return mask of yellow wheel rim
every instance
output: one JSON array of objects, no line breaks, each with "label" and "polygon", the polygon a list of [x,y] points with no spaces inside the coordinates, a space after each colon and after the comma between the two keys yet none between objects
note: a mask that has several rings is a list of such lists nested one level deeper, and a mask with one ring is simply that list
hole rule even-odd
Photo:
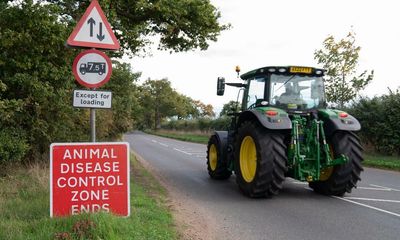
[{"label": "yellow wheel rim", "polygon": [[240,166],[241,174],[243,178],[246,182],[252,182],[254,178],[256,173],[257,163],[257,155],[255,142],[251,136],[246,136],[243,140],[241,144],[240,153]]},{"label": "yellow wheel rim", "polygon": [[322,169],[320,173],[320,179],[318,180],[323,181],[324,181],[328,180],[331,175],[333,171],[333,167],[327,167],[329,168]]},{"label": "yellow wheel rim", "polygon": [[212,171],[215,171],[217,167],[217,161],[218,159],[217,154],[217,150],[215,144],[211,144],[209,151],[209,164]]},{"label": "yellow wheel rim", "polygon": [[[333,172],[334,167],[327,167],[329,168],[322,169],[320,173],[320,179],[318,180],[323,181],[324,181],[328,180],[331,175]],[[330,150],[331,158],[334,158],[333,149],[332,145],[329,145]]]}]

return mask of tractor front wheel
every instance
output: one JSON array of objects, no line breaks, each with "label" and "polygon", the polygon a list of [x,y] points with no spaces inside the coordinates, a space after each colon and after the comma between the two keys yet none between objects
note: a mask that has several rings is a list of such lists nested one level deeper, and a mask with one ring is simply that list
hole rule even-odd
[{"label": "tractor front wheel", "polygon": [[338,158],[341,154],[346,155],[349,161],[342,165],[339,165],[326,170],[321,177],[320,181],[310,182],[309,185],[315,192],[326,195],[344,196],[345,192],[350,193],[353,187],[356,187],[356,183],[360,180],[360,174],[363,169],[361,163],[363,161],[362,154],[362,148],[358,138],[353,132],[337,131],[332,137],[329,142],[330,145],[333,150],[333,158]]},{"label": "tractor front wheel", "polygon": [[261,197],[265,197],[278,194],[282,187],[285,176],[287,159],[286,154],[286,146],[284,143],[284,135],[278,132],[268,130],[256,123],[246,122],[239,128],[235,146],[235,171],[237,184],[242,192],[247,196],[256,198]]},{"label": "tractor front wheel", "polygon": [[211,178],[216,179],[222,180],[227,179],[231,176],[232,172],[232,171],[228,169],[227,162],[223,155],[223,150],[221,144],[216,135],[212,135],[209,140],[207,150],[207,166],[208,172]]}]

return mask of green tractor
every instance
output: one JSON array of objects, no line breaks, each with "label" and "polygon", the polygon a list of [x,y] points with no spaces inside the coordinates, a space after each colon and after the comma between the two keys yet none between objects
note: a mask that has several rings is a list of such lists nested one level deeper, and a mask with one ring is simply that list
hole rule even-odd
[{"label": "green tractor", "polygon": [[[256,69],[240,76],[244,83],[225,83],[225,78],[218,78],[217,87],[217,95],[224,95],[225,85],[239,87],[243,94],[241,105],[241,111],[233,111],[230,115],[232,121],[227,131],[216,131],[209,139],[207,150],[207,166],[210,177],[214,179],[228,179],[234,171],[239,189],[247,196],[256,198],[276,195],[281,190],[286,177],[308,182],[311,189],[320,194],[342,196],[353,188],[360,179],[360,174],[363,169],[361,163],[363,161],[362,150],[359,139],[354,133],[362,128],[359,123],[354,117],[343,111],[334,109],[328,109],[325,97],[323,77],[325,70],[308,67],[277,67],[273,66]],[[241,70],[237,67],[238,77]]]}]

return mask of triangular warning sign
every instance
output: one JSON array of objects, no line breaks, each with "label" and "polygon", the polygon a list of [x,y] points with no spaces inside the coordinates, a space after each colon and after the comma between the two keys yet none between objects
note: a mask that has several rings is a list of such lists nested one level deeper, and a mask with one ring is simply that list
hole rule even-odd
[{"label": "triangular warning sign", "polygon": [[116,50],[120,49],[120,45],[113,32],[110,25],[105,16],[97,0],[93,0],[87,9],[75,28],[67,40],[67,44],[71,46],[87,47]]}]

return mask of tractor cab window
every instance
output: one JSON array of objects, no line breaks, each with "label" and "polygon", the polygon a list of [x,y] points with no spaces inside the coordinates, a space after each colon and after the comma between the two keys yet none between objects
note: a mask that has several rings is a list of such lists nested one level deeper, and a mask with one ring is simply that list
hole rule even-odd
[{"label": "tractor cab window", "polygon": [[281,75],[271,74],[271,89],[270,93],[271,105],[286,109],[297,110],[304,110],[322,107],[325,101],[324,96],[324,92],[323,81],[321,77],[314,77],[299,75]]},{"label": "tractor cab window", "polygon": [[265,80],[265,78],[256,78],[249,81],[249,89],[247,103],[247,109],[255,107],[257,103],[264,100]]}]

